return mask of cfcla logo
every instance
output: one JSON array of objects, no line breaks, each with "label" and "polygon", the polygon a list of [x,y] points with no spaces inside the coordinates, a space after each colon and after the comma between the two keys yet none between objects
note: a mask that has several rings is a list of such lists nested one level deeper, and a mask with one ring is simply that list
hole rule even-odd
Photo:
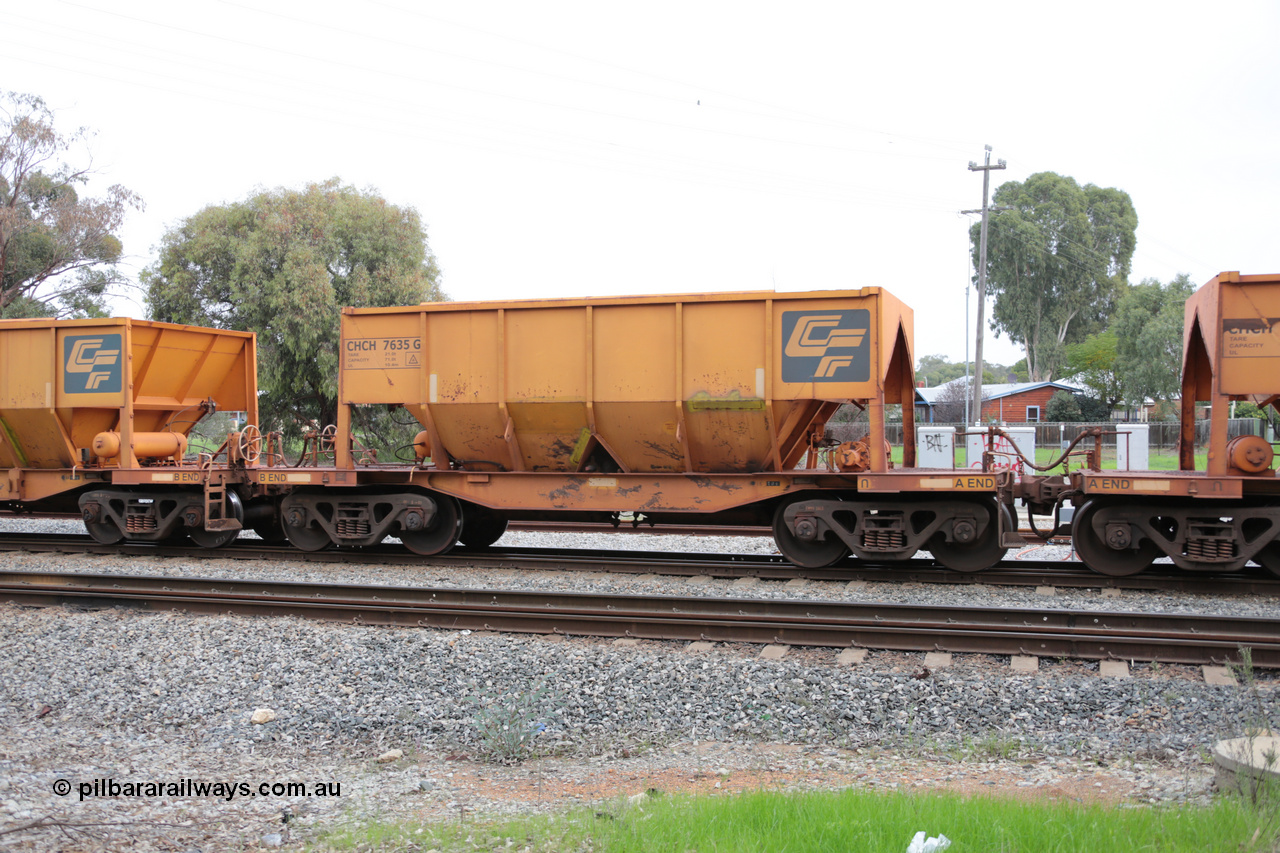
[{"label": "cfcla logo", "polygon": [[783,380],[789,382],[821,381],[826,382],[865,381],[869,378],[870,357],[869,349],[865,344],[870,322],[870,312],[866,309],[820,312],[783,312],[783,334],[786,342],[783,349]]},{"label": "cfcla logo", "polygon": [[838,314],[801,316],[788,338],[784,353],[790,357],[821,357],[814,378],[830,378],[838,368],[852,365],[853,355],[834,355],[828,352],[833,349],[855,349],[860,346],[866,333],[866,328],[848,329],[840,328],[842,317]]},{"label": "cfcla logo", "polygon": [[107,392],[118,392],[121,388],[121,372],[120,356],[122,348],[120,335],[101,335],[97,336],[68,336],[64,341],[65,361],[65,390],[70,393]]}]

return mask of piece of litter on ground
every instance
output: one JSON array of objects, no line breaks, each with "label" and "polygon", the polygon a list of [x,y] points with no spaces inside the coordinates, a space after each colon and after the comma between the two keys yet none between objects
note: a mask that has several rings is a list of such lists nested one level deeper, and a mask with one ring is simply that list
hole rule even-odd
[{"label": "piece of litter on ground", "polygon": [[905,853],[937,853],[948,848],[952,842],[943,834],[936,837],[926,837],[926,831],[920,831],[915,834]]}]

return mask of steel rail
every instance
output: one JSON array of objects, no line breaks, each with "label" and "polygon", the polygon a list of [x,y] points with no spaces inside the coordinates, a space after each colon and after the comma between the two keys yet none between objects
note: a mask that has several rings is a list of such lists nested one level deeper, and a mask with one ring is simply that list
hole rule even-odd
[{"label": "steel rail", "polygon": [[286,615],[378,625],[674,640],[692,640],[973,653],[1012,654],[1091,659],[1155,660],[1172,663],[1207,664],[1238,660],[1241,647],[1250,647],[1255,666],[1280,668],[1280,619],[1138,613],[792,601],[481,590],[415,587],[367,587],[354,585],[63,573],[0,572],[0,602],[92,608],[116,607],[221,614]]},{"label": "steel rail", "polygon": [[[643,522],[624,522],[616,525],[600,522],[556,521],[511,521],[506,530],[525,533],[635,534],[652,536],[737,537],[771,538],[774,534],[770,527],[726,525],[666,524],[660,526]],[[0,519],[23,520],[56,520],[80,522],[83,516],[79,513],[55,512],[22,512],[0,511]],[[1030,545],[1046,544],[1045,540],[1029,528],[1021,528],[1020,532]],[[1069,544],[1070,536],[1052,536],[1050,542]]]},{"label": "steel rail", "polygon": [[192,546],[140,544],[103,545],[82,534],[28,534],[0,533],[0,551],[179,557],[193,559],[269,560],[299,562],[556,571],[580,571],[727,578],[753,577],[768,580],[803,579],[832,582],[862,581],[891,583],[970,584],[1177,591],[1208,594],[1280,594],[1280,579],[1257,568],[1230,574],[1200,574],[1156,567],[1134,576],[1112,577],[1090,572],[1077,561],[1008,560],[985,572],[957,573],[924,559],[877,563],[850,558],[830,568],[817,570],[798,569],[779,555],[756,555],[520,548],[456,549],[444,555],[423,557],[391,544],[367,548],[303,552],[285,545],[273,545],[243,538],[223,548],[210,550]]},{"label": "steel rail", "polygon": [[[652,535],[771,537],[773,533],[770,527],[748,526],[673,524],[664,524],[660,526],[643,522],[621,522],[616,525],[600,522],[554,521],[513,521],[508,524],[507,530],[522,532],[587,533],[632,533]],[[54,520],[82,522],[82,514],[78,512],[14,512],[0,509],[0,519],[21,520]]]},{"label": "steel rail", "polygon": [[1154,568],[1140,575],[1118,578],[1094,574],[1075,561],[1005,561],[988,572],[956,573],[923,559],[880,563],[850,559],[829,569],[800,570],[776,555],[721,555],[695,552],[679,554],[652,552],[517,548],[457,549],[445,555],[424,558],[392,545],[358,549],[334,549],[304,553],[290,547],[243,540],[220,549],[142,543],[103,545],[82,534],[0,534],[0,550],[140,556],[185,557],[199,559],[282,560],[307,562],[572,571],[598,571],[628,573],[657,573],[680,576],[704,575],[722,578],[752,577],[784,580],[798,577],[824,581],[921,582],[926,583],[1023,585],[1095,588],[1176,589],[1193,592],[1275,594],[1280,591],[1280,580],[1259,571],[1222,575],[1198,575]]}]

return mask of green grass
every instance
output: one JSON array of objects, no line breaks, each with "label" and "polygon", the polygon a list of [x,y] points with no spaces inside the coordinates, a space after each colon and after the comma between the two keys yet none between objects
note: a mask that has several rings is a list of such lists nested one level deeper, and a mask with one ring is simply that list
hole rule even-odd
[{"label": "green grass", "polygon": [[[1178,470],[1178,457],[1176,453],[1163,453],[1153,452],[1149,455],[1148,470]],[[1036,464],[1047,465],[1060,455],[1061,451],[1053,448],[1036,448]],[[1101,467],[1105,470],[1114,470],[1117,463],[1114,450],[1104,450]],[[1070,458],[1072,471],[1083,470],[1085,460],[1083,456],[1074,456]],[[1197,470],[1203,470],[1206,463],[1207,453],[1199,451],[1196,455]],[[1047,473],[1063,473],[1063,466],[1059,465]]]},{"label": "green grass", "polygon": [[[1178,470],[1178,458],[1176,453],[1162,453],[1152,452],[1149,456],[1149,470]],[[1061,451],[1053,448],[1036,448],[1036,464],[1046,465],[1060,455]],[[1104,450],[1102,470],[1112,470],[1116,468],[1115,450]],[[903,448],[895,445],[891,450],[891,458],[895,466],[901,467],[903,463]],[[965,468],[965,452],[963,448],[957,448],[955,452],[955,468]],[[1196,470],[1205,470],[1208,454],[1202,451],[1196,454]],[[1082,470],[1084,466],[1084,457],[1072,456],[1071,461],[1072,471]],[[1060,464],[1047,473],[1063,474],[1063,468]]]},{"label": "green grass", "polygon": [[1274,851],[1280,843],[1280,807],[1250,804],[1240,798],[1222,797],[1208,807],[1134,807],[1084,806],[1072,803],[1026,803],[1007,799],[971,798],[942,794],[875,793],[848,790],[799,794],[764,792],[712,797],[662,797],[646,800],[639,806],[617,803],[562,815],[498,823],[452,822],[420,826],[369,826],[334,832],[322,840],[317,850],[438,850],[442,853],[483,850],[588,851],[595,853],[688,853],[692,851],[823,853],[830,851],[881,851],[903,853],[917,831],[946,835],[952,842],[948,853],[1004,851],[1020,853],[1162,851]]}]

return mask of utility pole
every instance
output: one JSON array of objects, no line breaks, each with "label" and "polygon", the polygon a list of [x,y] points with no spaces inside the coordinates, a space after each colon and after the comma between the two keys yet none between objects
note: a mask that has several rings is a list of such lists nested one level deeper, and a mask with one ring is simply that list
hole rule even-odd
[{"label": "utility pole", "polygon": [[963,213],[982,213],[978,270],[977,316],[975,339],[974,374],[971,391],[972,406],[971,411],[973,419],[980,421],[982,416],[983,338],[986,276],[986,256],[987,252],[989,177],[990,171],[1006,169],[1005,160],[998,160],[995,166],[991,165],[991,145],[985,145],[985,161],[982,167],[971,161],[968,165],[969,171],[983,171],[983,199],[980,211],[963,211]]},{"label": "utility pole", "polygon": [[964,352],[966,384],[965,388],[964,423],[966,429],[971,424],[970,417],[971,392],[970,380],[969,337],[968,324],[970,305],[970,289],[966,281],[966,293],[965,318],[965,348]]}]

